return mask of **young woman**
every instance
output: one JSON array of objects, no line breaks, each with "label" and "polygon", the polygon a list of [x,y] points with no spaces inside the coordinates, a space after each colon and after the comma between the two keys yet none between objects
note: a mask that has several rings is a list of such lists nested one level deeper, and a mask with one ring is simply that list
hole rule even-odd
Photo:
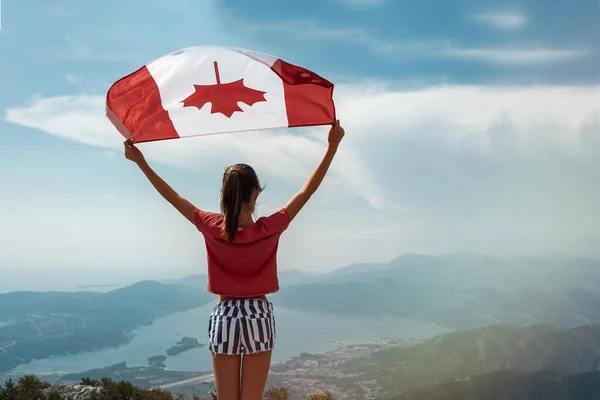
[{"label": "young woman", "polygon": [[150,168],[140,151],[129,141],[125,142],[125,157],[136,163],[157,191],[203,234],[207,251],[208,273],[208,291],[220,295],[209,319],[209,348],[213,356],[214,376],[219,400],[261,400],[270,368],[271,354],[275,339],[275,324],[272,305],[265,296],[278,290],[276,255],[280,236],[319,187],[326,174],[345,132],[337,120],[329,132],[328,147],[323,159],[297,194],[280,210],[271,215],[254,221],[252,217],[257,199],[262,190],[255,172],[250,166],[243,164],[232,165],[224,171],[221,193],[221,213],[211,213],[198,208],[177,193]]}]

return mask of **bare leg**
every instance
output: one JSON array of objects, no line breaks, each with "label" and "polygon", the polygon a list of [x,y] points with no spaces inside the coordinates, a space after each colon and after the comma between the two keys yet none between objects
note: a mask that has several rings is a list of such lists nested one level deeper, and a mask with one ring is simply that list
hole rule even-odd
[{"label": "bare leg", "polygon": [[226,355],[218,354],[213,359],[213,367],[218,400],[239,400],[240,396],[240,372],[241,356],[237,355]]},{"label": "bare leg", "polygon": [[244,355],[242,361],[241,394],[240,400],[262,400],[264,391],[269,372],[271,360],[271,350],[250,355]]}]

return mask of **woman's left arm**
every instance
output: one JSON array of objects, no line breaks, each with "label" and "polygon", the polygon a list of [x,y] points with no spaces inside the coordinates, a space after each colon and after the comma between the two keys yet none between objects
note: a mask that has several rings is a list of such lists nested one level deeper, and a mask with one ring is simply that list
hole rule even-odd
[{"label": "woman's left arm", "polygon": [[126,158],[136,163],[154,187],[162,196],[166,200],[171,204],[187,219],[193,224],[195,224],[194,215],[197,209],[191,202],[181,196],[174,190],[149,166],[140,150],[130,141],[125,141],[125,154]]}]

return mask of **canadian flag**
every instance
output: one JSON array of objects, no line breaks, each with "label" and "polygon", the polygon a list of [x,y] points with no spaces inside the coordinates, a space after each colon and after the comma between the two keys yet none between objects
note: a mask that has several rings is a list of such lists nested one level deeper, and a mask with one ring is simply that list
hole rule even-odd
[{"label": "canadian flag", "polygon": [[182,49],[155,60],[113,84],[107,93],[106,104],[106,115],[123,136],[136,142],[145,142],[211,134],[262,129],[322,125],[332,124],[336,120],[334,103],[332,98],[334,85],[310,70],[288,63],[273,56],[244,49],[210,46],[202,46]]}]

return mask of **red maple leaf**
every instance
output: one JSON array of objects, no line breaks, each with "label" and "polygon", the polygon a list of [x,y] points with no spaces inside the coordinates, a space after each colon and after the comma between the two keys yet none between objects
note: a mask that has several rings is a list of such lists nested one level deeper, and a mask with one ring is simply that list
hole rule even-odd
[{"label": "red maple leaf", "polygon": [[242,102],[250,106],[258,102],[266,101],[264,96],[265,92],[246,87],[242,79],[229,83],[221,84],[218,68],[218,64],[215,60],[214,65],[217,84],[209,85],[194,85],[195,92],[182,101],[184,107],[189,107],[194,106],[200,109],[207,103],[211,102],[211,114],[220,113],[229,118],[237,111],[244,112],[236,103]]}]

